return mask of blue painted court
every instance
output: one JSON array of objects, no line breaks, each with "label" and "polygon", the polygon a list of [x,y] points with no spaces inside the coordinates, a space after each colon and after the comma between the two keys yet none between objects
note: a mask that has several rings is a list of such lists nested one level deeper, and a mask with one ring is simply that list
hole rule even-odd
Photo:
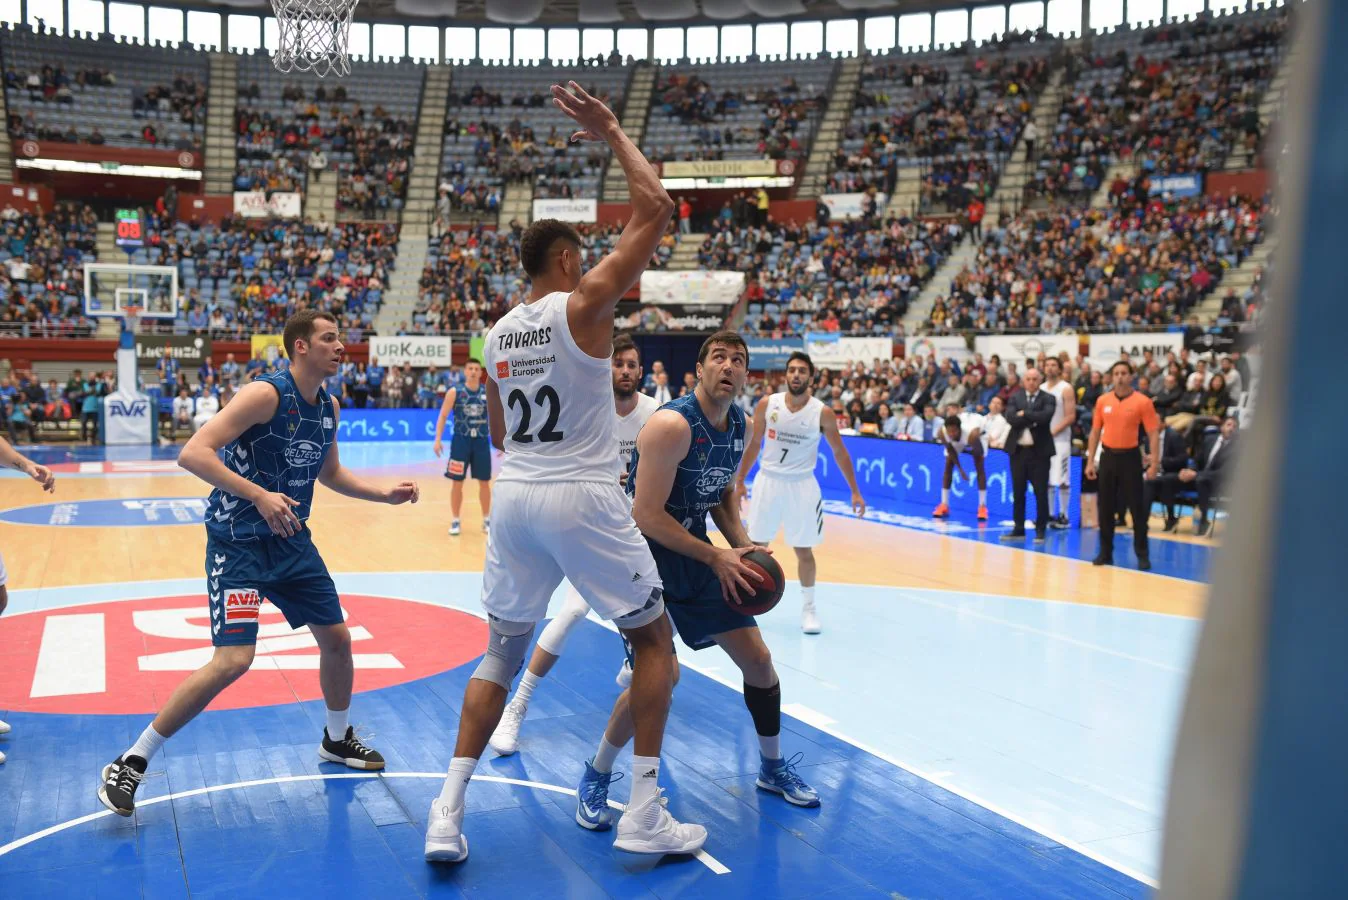
[{"label": "blue painted court", "polygon": [[[756,790],[757,742],[733,666],[721,652],[679,650],[684,675],[675,694],[663,757],[671,809],[711,832],[703,857],[654,860],[613,851],[612,837],[576,827],[572,791],[617,695],[618,638],[596,619],[580,625],[554,671],[535,691],[517,757],[484,757],[467,797],[471,859],[459,868],[427,865],[421,857],[427,810],[443,779],[463,691],[480,648],[479,575],[463,543],[436,552],[449,571],[365,571],[337,575],[359,656],[352,716],[388,760],[388,771],[372,776],[318,761],[316,746],[324,718],[311,667],[302,661],[304,638],[261,654],[252,671],[163,748],[128,820],[106,813],[95,797],[101,766],[126,748],[206,645],[192,618],[206,610],[199,576],[29,588],[11,583],[10,609],[0,624],[0,716],[14,728],[0,743],[0,883],[40,897],[288,897],[352,891],[376,897],[710,897],[1105,898],[1146,896],[1157,872],[1169,755],[1198,624],[1193,618],[979,589],[981,553],[1010,554],[1018,566],[1082,566],[1094,547],[1075,528],[1023,553],[985,546],[1003,527],[955,519],[933,524],[919,505],[887,505],[861,529],[883,547],[936,538],[953,558],[929,560],[932,571],[894,570],[894,584],[820,582],[824,635],[802,636],[791,598],[760,622],[782,681],[785,754],[803,753],[801,772],[823,795],[820,809],[798,809]],[[166,453],[113,454],[82,448],[66,457],[67,503],[114,516],[74,530],[17,509],[47,499],[8,493],[0,533],[78,542],[145,512],[156,491],[94,492],[136,476],[151,478],[162,501],[192,499]],[[416,471],[441,549],[448,491],[424,443],[344,446],[342,459],[372,475]],[[1170,560],[1171,578],[1119,572],[1162,590],[1201,577],[1208,546],[1157,541],[1153,561]],[[185,542],[198,567],[198,527],[183,528],[170,513],[119,534]],[[100,669],[91,673],[88,650],[55,638],[77,623],[99,629]],[[964,589],[913,587],[949,565],[966,568]],[[52,665],[62,653],[83,655],[65,670]],[[612,797],[624,801],[629,787],[618,780]]]}]

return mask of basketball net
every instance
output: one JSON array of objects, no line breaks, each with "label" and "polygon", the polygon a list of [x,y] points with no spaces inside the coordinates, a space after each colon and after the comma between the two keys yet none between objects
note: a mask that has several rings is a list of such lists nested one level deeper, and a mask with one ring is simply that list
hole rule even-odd
[{"label": "basketball net", "polygon": [[321,79],[330,73],[339,77],[350,74],[348,47],[349,32],[354,10],[360,0],[271,0],[278,24],[277,48],[273,58],[275,68],[281,72],[310,72]]}]

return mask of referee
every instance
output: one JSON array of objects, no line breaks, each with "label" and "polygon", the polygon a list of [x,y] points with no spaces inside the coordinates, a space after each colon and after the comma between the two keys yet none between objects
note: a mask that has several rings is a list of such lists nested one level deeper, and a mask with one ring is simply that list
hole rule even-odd
[{"label": "referee", "polygon": [[[1095,460],[1097,449],[1103,441],[1098,473],[1099,489],[1100,548],[1093,565],[1113,565],[1113,546],[1116,506],[1121,497],[1131,513],[1134,530],[1134,544],[1139,570],[1151,570],[1147,530],[1150,511],[1144,508],[1144,486],[1139,438],[1139,427],[1146,428],[1150,447],[1157,447],[1160,422],[1151,399],[1132,388],[1133,368],[1129,361],[1121,360],[1110,368],[1113,390],[1100,396],[1096,403],[1086,460],[1086,478],[1097,477]],[[1160,456],[1154,453],[1146,477],[1156,479]]]}]

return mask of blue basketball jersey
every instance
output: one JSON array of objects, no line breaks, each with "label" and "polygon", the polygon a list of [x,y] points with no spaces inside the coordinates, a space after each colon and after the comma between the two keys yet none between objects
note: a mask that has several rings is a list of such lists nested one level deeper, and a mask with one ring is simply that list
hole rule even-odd
[{"label": "blue basketball jersey", "polygon": [[[695,536],[706,540],[706,512],[721,503],[726,488],[732,483],[743,455],[746,420],[742,410],[732,405],[729,411],[729,425],[726,431],[718,431],[705,416],[694,392],[664,405],[661,409],[677,411],[689,422],[692,435],[688,453],[678,467],[665,510]],[[634,493],[640,452],[634,450],[627,487],[628,493]]]},{"label": "blue basketball jersey", "polygon": [[[271,421],[251,427],[221,451],[221,458],[231,470],[268,491],[282,493],[299,503],[293,511],[302,523],[310,514],[314,484],[336,436],[336,424],[328,391],[320,386],[316,404],[309,404],[301,395],[290,372],[286,369],[256,378],[273,386],[279,394],[278,406]],[[210,495],[205,520],[208,532],[230,540],[249,540],[271,535],[271,530],[252,503],[216,488]]]},{"label": "blue basketball jersey", "polygon": [[480,438],[485,440],[488,436],[488,417],[485,384],[480,383],[478,389],[472,391],[465,386],[457,387],[453,413],[453,434],[457,437]]}]

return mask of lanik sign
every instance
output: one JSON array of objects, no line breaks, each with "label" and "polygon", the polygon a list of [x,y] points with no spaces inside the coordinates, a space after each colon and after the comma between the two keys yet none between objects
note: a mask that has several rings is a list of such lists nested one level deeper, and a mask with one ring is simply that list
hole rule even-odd
[{"label": "lanik sign", "polygon": [[448,367],[452,359],[452,343],[450,337],[375,337],[370,340],[370,355],[373,361],[382,366],[396,365],[423,368],[433,365],[440,367]]}]

